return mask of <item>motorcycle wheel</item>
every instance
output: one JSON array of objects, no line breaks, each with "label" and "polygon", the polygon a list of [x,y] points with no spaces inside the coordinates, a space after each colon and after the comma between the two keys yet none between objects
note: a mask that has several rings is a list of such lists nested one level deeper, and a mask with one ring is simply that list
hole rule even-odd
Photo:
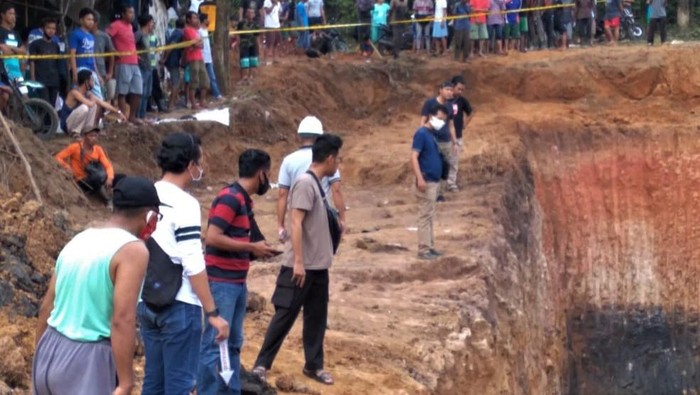
[{"label": "motorcycle wheel", "polygon": [[642,28],[638,25],[634,24],[636,25],[632,25],[628,30],[628,33],[631,40],[637,40],[643,37],[644,32]]},{"label": "motorcycle wheel", "polygon": [[380,39],[379,39],[376,45],[379,52],[382,56],[389,54],[392,52],[393,45],[393,41],[392,41],[388,39],[382,38]]},{"label": "motorcycle wheel", "polygon": [[341,40],[337,38],[335,38],[332,42],[332,47],[334,52],[345,53],[349,52],[349,49],[346,43]]},{"label": "motorcycle wheel", "polygon": [[59,118],[57,113],[53,107],[47,102],[42,99],[34,98],[30,98],[23,102],[20,111],[20,123],[24,126],[30,128],[36,136],[43,140],[47,140],[53,137],[57,132],[59,125]]}]

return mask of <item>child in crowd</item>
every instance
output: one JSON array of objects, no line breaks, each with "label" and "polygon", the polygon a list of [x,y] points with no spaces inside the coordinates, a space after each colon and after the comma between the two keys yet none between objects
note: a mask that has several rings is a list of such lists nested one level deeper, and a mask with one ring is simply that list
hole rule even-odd
[{"label": "child in crowd", "polygon": [[377,0],[372,11],[372,21],[371,40],[376,43],[380,39],[381,26],[387,25],[387,20],[390,9],[390,5],[385,3],[384,4],[384,0]]},{"label": "child in crowd", "polygon": [[[259,61],[258,56],[259,49],[257,37],[258,33],[239,34],[240,61],[241,79],[238,84],[252,84],[254,77],[254,71],[258,66]],[[256,9],[250,8],[246,10],[245,19],[238,24],[237,29],[239,31],[259,30],[259,27],[255,20]]]}]

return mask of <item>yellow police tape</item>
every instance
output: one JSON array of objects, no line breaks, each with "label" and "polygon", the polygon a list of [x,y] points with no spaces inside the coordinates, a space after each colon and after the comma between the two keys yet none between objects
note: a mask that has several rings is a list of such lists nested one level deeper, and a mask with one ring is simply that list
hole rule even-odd
[{"label": "yellow police tape", "polygon": [[[28,55],[24,54],[8,55],[0,55],[0,59],[48,60],[59,59],[70,59],[73,55],[77,58],[125,56],[154,52],[162,52],[175,49],[181,49],[194,45],[196,41],[190,41],[130,52],[114,52],[87,54],[80,54],[72,55],[68,54],[56,55]],[[262,29],[238,31],[233,31],[228,34],[231,36],[272,32],[277,31],[281,32],[318,30],[347,28],[365,26],[371,26],[371,23],[344,23],[346,24],[320,25],[305,27],[293,27],[270,29]],[[562,8],[575,7],[575,4],[559,4],[555,5],[524,8],[513,10],[501,11],[501,14],[541,11]],[[447,16],[441,19],[446,21],[476,17],[484,16],[488,16],[489,12],[481,12],[462,15]],[[422,22],[432,22],[437,19],[430,17],[428,18],[403,20],[390,22],[389,25],[408,24]],[[599,2],[603,2],[606,0],[600,0]]]}]

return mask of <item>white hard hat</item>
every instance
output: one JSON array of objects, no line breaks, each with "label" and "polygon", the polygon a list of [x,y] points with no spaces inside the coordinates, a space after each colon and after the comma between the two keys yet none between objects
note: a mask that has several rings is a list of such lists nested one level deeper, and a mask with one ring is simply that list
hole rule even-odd
[{"label": "white hard hat", "polygon": [[317,117],[313,116],[306,116],[300,123],[298,127],[298,134],[323,135],[323,127],[321,121]]}]

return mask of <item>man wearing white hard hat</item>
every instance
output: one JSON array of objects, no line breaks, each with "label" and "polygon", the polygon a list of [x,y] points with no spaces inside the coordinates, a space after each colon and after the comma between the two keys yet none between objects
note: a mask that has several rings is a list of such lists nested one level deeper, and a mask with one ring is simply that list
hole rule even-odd
[{"label": "man wearing white hard hat", "polygon": [[[285,157],[281,166],[278,178],[279,192],[277,208],[278,228],[279,240],[283,242],[287,240],[287,233],[285,229],[285,221],[289,191],[297,177],[306,172],[309,168],[312,162],[312,147],[317,137],[324,134],[323,126],[320,120],[314,116],[306,116],[300,123],[298,129],[298,134],[301,144],[299,149]],[[332,195],[332,203],[338,211],[343,231],[345,227],[345,205],[340,182],[341,180],[339,170],[333,177],[324,177],[321,181],[326,197]]]}]

